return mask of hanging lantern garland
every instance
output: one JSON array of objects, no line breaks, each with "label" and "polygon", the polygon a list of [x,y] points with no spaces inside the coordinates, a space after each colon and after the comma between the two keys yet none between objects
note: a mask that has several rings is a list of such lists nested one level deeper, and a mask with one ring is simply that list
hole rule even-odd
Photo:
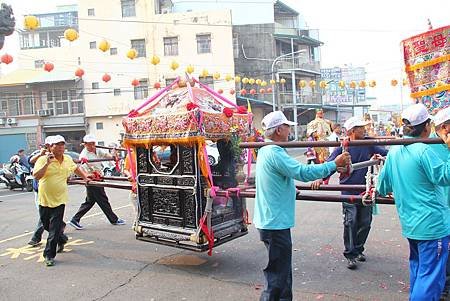
[{"label": "hanging lantern garland", "polygon": [[105,52],[109,50],[110,48],[110,43],[106,40],[104,39],[99,43],[98,48],[103,52]]},{"label": "hanging lantern garland", "polygon": [[240,83],[241,81],[241,77],[239,76],[235,76],[234,81],[235,79],[235,83]]},{"label": "hanging lantern garland", "polygon": [[155,66],[159,64],[160,62],[160,58],[158,56],[154,55],[153,55],[150,61],[152,65],[156,65]]},{"label": "hanging lantern garland", "polygon": [[170,68],[174,71],[179,67],[179,63],[177,61],[173,60],[170,65]]},{"label": "hanging lantern garland", "polygon": [[111,76],[109,74],[105,73],[102,77],[102,80],[106,83],[110,81],[111,80]]},{"label": "hanging lantern garland", "polygon": [[76,41],[74,40],[78,39],[79,35],[77,31],[75,29],[69,28],[64,31],[64,35],[65,39],[66,39],[71,42]]},{"label": "hanging lantern garland", "polygon": [[128,50],[127,54],[126,55],[129,59],[133,60],[133,59],[137,58],[138,54],[137,50],[132,48],[133,49]]},{"label": "hanging lantern garland", "polygon": [[159,82],[155,82],[153,86],[155,89],[160,89],[161,88],[161,84]]},{"label": "hanging lantern garland", "polygon": [[80,79],[82,78],[84,74],[84,70],[80,68],[78,68],[75,72],[75,76],[79,77]]},{"label": "hanging lantern garland", "polygon": [[213,78],[216,80],[220,79],[220,73],[216,72],[213,74]]},{"label": "hanging lantern garland", "polygon": [[39,27],[39,21],[37,17],[33,15],[29,15],[24,17],[24,28],[28,30],[34,30]]},{"label": "hanging lantern garland", "polygon": [[133,79],[131,83],[132,86],[136,87],[140,85],[140,83],[138,79]]},{"label": "hanging lantern garland", "polygon": [[195,70],[193,66],[192,65],[188,65],[186,68],[186,72],[189,74],[192,74]]},{"label": "hanging lantern garland", "polygon": [[54,68],[54,64],[53,64],[49,62],[48,62],[44,64],[44,70],[48,72],[51,72]]},{"label": "hanging lantern garland", "polygon": [[200,75],[200,76],[205,78],[208,77],[209,73],[207,69],[203,69]]},{"label": "hanging lantern garland", "polygon": [[225,79],[227,82],[232,80],[233,79],[231,75],[230,74],[226,74]]},{"label": "hanging lantern garland", "polygon": [[391,81],[391,86],[395,87],[396,85],[397,87],[398,81],[394,79],[392,80]]},{"label": "hanging lantern garland", "polygon": [[10,55],[6,53],[7,54],[2,55],[1,58],[1,62],[7,64],[7,65],[13,62],[13,57]]}]

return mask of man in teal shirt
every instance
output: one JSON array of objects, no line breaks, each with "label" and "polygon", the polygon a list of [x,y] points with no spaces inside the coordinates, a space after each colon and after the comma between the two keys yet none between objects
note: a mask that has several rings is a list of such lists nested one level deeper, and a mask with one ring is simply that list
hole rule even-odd
[{"label": "man in teal shirt", "polygon": [[[378,178],[377,190],[382,196],[393,192],[403,234],[408,240],[410,248],[410,300],[438,300],[444,288],[450,229],[450,210],[447,202],[448,196],[444,195],[444,191],[441,186],[450,186],[450,164],[448,160],[444,161],[438,157],[431,146],[423,143],[416,143],[404,146],[395,146],[390,149],[383,169]],[[406,139],[411,138],[427,138],[431,132],[431,120],[426,108],[423,104],[416,104],[409,107],[402,113],[403,131]],[[450,147],[450,136],[443,137],[444,142]]]},{"label": "man in teal shirt", "polygon": [[[343,167],[350,163],[350,157],[348,153],[344,153],[338,156],[334,161],[316,165],[308,165],[302,164],[290,157],[284,149],[275,145],[263,146],[259,151],[256,166],[256,189],[254,223],[260,234],[260,238],[264,243],[268,251],[268,263],[264,271],[266,281],[264,290],[261,295],[260,300],[268,301],[283,300],[292,300],[292,246],[290,229],[295,225],[295,208],[296,192],[294,180],[309,181],[323,178],[334,172],[337,167]],[[281,111],[274,111],[265,116],[262,121],[262,126],[265,131],[265,135],[268,141],[279,142],[287,142],[290,131],[290,126],[296,124],[288,120]]]},{"label": "man in teal shirt", "polygon": [[[444,140],[450,132],[450,107],[440,110],[433,118],[435,126],[435,132],[429,137],[440,137]],[[447,161],[450,156],[450,151],[445,144],[435,144],[431,146],[436,153],[443,161]],[[447,260],[446,277],[446,281],[443,296],[444,300],[449,295],[450,287],[450,255]],[[443,186],[442,189],[444,189],[444,195],[446,195],[448,204],[450,207],[450,186]]]}]

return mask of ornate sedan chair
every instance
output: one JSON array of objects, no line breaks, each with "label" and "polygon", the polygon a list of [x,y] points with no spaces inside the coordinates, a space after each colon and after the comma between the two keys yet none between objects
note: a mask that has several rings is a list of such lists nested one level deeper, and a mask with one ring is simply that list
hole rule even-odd
[{"label": "ornate sedan chair", "polygon": [[[246,209],[245,200],[239,196],[238,182],[236,176],[241,151],[237,145],[241,141],[247,141],[251,130],[251,114],[245,109],[236,105],[194,79],[199,86],[186,85],[184,81],[178,80],[158,93],[139,108],[130,112],[129,116],[124,118],[123,123],[125,130],[124,143],[129,153],[136,152],[133,172],[137,183],[138,205],[138,216],[135,230],[137,239],[191,250],[211,252],[213,245],[218,245],[247,234]],[[218,162],[211,166],[212,160],[208,160],[208,150],[216,144],[220,156]],[[216,190],[227,191],[226,196],[216,196]]]}]

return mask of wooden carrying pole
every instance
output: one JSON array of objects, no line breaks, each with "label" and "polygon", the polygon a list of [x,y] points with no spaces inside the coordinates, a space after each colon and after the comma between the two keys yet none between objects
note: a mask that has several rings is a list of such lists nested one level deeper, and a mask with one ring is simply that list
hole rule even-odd
[{"label": "wooden carrying pole", "polygon": [[[407,145],[415,143],[436,144],[441,144],[445,142],[440,138],[408,138],[404,139],[373,139],[355,140],[351,140],[348,142],[349,146],[361,146],[384,145]],[[341,146],[341,142],[329,141],[297,141],[293,142],[250,142],[240,143],[239,146],[241,148],[260,148],[267,145],[277,145],[286,148],[314,147],[337,147]]]}]

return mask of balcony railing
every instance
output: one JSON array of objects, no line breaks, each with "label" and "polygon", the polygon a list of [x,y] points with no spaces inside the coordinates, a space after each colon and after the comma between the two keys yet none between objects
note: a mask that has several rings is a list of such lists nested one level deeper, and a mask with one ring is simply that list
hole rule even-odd
[{"label": "balcony railing", "polygon": [[278,66],[278,70],[287,69],[301,69],[303,70],[316,72],[320,73],[320,62],[318,62],[310,60],[305,59],[300,57],[301,58],[294,58],[294,60],[291,59],[293,58],[283,58],[279,60]]}]

